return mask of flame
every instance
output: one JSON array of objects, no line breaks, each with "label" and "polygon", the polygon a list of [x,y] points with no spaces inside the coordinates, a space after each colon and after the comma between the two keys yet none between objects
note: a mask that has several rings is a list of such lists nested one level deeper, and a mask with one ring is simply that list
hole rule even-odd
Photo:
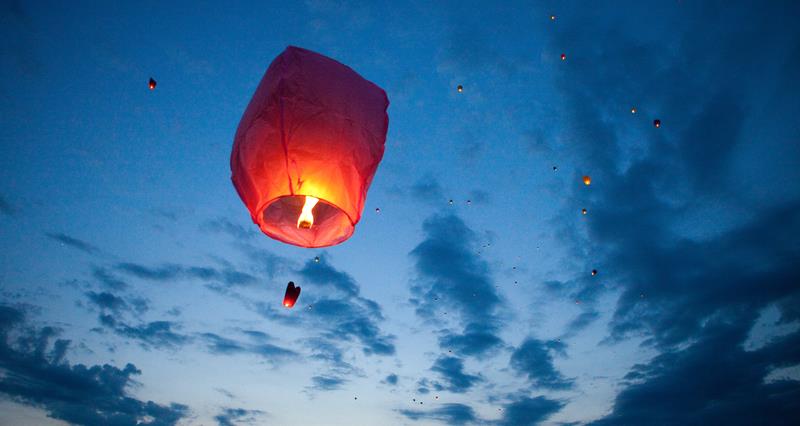
[{"label": "flame", "polygon": [[305,202],[300,215],[297,222],[297,228],[310,229],[314,222],[314,217],[312,211],[316,204],[318,203],[319,199],[310,196],[306,196]]}]

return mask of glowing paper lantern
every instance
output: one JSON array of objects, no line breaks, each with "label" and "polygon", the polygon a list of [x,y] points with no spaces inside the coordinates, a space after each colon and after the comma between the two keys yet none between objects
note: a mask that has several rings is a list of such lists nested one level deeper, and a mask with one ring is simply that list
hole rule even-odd
[{"label": "glowing paper lantern", "polygon": [[368,189],[383,155],[388,122],[387,109],[389,102],[385,92],[379,87],[363,78],[350,68],[332,59],[308,50],[290,46],[271,63],[254,94],[239,124],[231,156],[232,181],[240,197],[250,212],[252,219],[266,235],[283,242],[303,247],[323,247],[341,243],[352,235],[362,213]]},{"label": "glowing paper lantern", "polygon": [[656,119],[653,121],[654,127],[659,128],[660,128],[661,124],[661,123],[660,119]]},{"label": "glowing paper lantern", "polygon": [[462,85],[458,85],[457,87],[457,91],[460,93],[463,92],[463,87]]},{"label": "glowing paper lantern", "polygon": [[295,285],[291,280],[287,286],[284,298],[283,305],[287,308],[292,308],[295,304],[300,294],[301,288],[300,286],[295,287]]},{"label": "glowing paper lantern", "polygon": [[150,77],[148,86],[150,90],[154,90],[156,87],[157,83],[152,77],[151,79]]},{"label": "glowing paper lantern", "polygon": [[586,175],[584,175],[582,179],[584,184],[588,186],[589,185],[591,184],[591,180],[590,176]]},{"label": "glowing paper lantern", "polygon": [[560,57],[562,61],[566,60],[566,54],[564,54],[562,53]]}]

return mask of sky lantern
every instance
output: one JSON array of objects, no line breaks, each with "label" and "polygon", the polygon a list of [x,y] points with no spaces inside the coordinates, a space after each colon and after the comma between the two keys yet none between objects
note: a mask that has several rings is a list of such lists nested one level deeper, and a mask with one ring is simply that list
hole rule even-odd
[{"label": "sky lantern", "polygon": [[597,275],[597,271],[598,270],[594,269],[591,271],[591,275],[593,276]]},{"label": "sky lantern", "polygon": [[633,107],[631,109],[631,113],[634,114],[635,114],[637,110],[635,109],[637,108]]},{"label": "sky lantern", "polygon": [[659,119],[655,119],[653,122],[654,127],[659,128],[660,128],[661,124],[661,120]]},{"label": "sky lantern", "polygon": [[566,54],[562,53],[560,57],[560,58],[562,61],[566,60]]},{"label": "sky lantern", "polygon": [[590,176],[586,175],[585,174],[582,178],[583,183],[588,186],[589,185],[591,184],[591,180]]},{"label": "sky lantern", "polygon": [[157,82],[152,78],[150,78],[149,81],[148,86],[150,90],[154,90],[156,88]]},{"label": "sky lantern", "polygon": [[585,208],[582,209],[582,214],[585,215],[587,214],[587,209]]},{"label": "sky lantern", "polygon": [[457,87],[457,91],[460,93],[463,92],[463,87],[462,85],[458,85]]},{"label": "sky lantern", "polygon": [[324,247],[338,244],[350,238],[361,216],[369,187],[383,155],[388,123],[387,109],[389,102],[384,90],[337,61],[306,49],[290,46],[272,61],[254,94],[239,124],[235,137],[231,158],[232,182],[254,221],[268,237],[302,247]]},{"label": "sky lantern", "polygon": [[550,19],[551,21],[555,21],[556,19],[556,15],[550,15]]},{"label": "sky lantern", "polygon": [[291,280],[287,286],[283,302],[283,305],[287,308],[292,308],[295,304],[299,296],[301,291],[301,287],[297,286],[297,288]]}]

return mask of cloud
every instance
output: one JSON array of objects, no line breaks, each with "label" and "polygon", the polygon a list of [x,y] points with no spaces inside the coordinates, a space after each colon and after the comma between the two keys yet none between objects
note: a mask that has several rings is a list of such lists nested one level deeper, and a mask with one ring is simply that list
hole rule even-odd
[{"label": "cloud", "polygon": [[127,303],[123,299],[108,292],[101,292],[99,293],[91,291],[85,294],[91,303],[103,310],[111,310],[115,315],[119,315],[121,311],[128,310],[129,308]]},{"label": "cloud", "polygon": [[258,356],[269,361],[274,361],[281,360],[298,356],[296,352],[268,343],[261,341],[263,339],[258,338],[256,343],[243,342],[220,336],[213,333],[203,333],[199,336],[206,342],[208,348],[211,353],[223,355],[244,354],[249,354]]},{"label": "cloud", "polygon": [[[700,424],[707,423],[740,424],[754,418],[781,423],[797,417],[798,381],[767,381],[767,374],[777,365],[797,365],[796,351],[779,342],[749,353],[742,348],[761,310],[774,305],[780,307],[800,297],[800,248],[789,235],[800,235],[798,169],[778,161],[777,156],[797,157],[800,152],[784,136],[797,134],[792,118],[800,113],[799,105],[788,100],[800,96],[800,91],[784,67],[800,63],[800,30],[786,17],[798,14],[798,4],[745,2],[720,9],[716,3],[681,3],[679,15],[667,10],[657,20],[669,23],[673,39],[669,48],[641,32],[629,35],[587,10],[577,8],[570,18],[581,31],[564,29],[551,42],[553,50],[570,42],[581,56],[556,75],[555,83],[566,102],[565,135],[577,169],[592,170],[591,213],[586,222],[586,239],[576,233],[574,245],[591,247],[591,265],[600,265],[604,279],[619,296],[609,327],[608,344],[639,336],[658,353],[650,362],[632,368],[615,400],[613,412],[598,424]],[[646,5],[632,3],[618,11],[627,19],[639,16],[643,27],[655,23]],[[635,102],[641,108],[631,120],[608,119],[608,112]],[[575,282],[587,293],[603,288],[584,280]],[[799,337],[794,330],[782,339],[792,343]],[[684,59],[702,56],[702,66]],[[662,120],[661,129],[652,128],[654,117]],[[794,317],[791,311],[781,310],[781,316]],[[696,37],[713,32],[716,37]]]},{"label": "cloud", "polygon": [[117,277],[104,268],[95,267],[92,272],[95,279],[96,279],[105,287],[110,289],[119,290],[125,289],[127,287],[127,283]]},{"label": "cloud", "polygon": [[115,318],[114,316],[106,314],[100,314],[100,320],[101,324],[121,336],[137,340],[143,348],[148,349],[152,348],[173,350],[186,344],[192,340],[190,336],[175,331],[178,327],[176,323],[169,321],[155,321],[143,323],[136,325],[131,325]]},{"label": "cloud", "polygon": [[480,422],[474,411],[470,406],[458,403],[444,403],[428,411],[406,409],[398,410],[400,414],[414,421],[421,420],[432,420],[442,422],[451,425],[462,425]]},{"label": "cloud", "polygon": [[522,397],[504,406],[503,416],[497,424],[503,426],[530,426],[539,424],[558,411],[562,408],[563,403],[546,398],[542,396],[533,398],[529,397]]},{"label": "cloud", "polygon": [[392,386],[397,385],[398,381],[398,377],[397,375],[393,373],[386,376],[386,379],[385,377],[384,382]]},{"label": "cloud", "polygon": [[775,368],[800,364],[800,334],[796,332],[772,342],[766,346],[754,351],[745,351],[741,344],[746,338],[749,324],[755,314],[746,310],[720,316],[705,324],[696,337],[697,342],[684,349],[670,350],[662,353],[646,364],[636,365],[625,378],[631,383],[617,395],[612,413],[592,425],[621,425],[646,423],[671,424],[748,424],[757,416],[759,422],[766,424],[797,424],[800,419],[800,382],[795,380],[781,380],[767,382],[763,379]]},{"label": "cloud", "polygon": [[503,343],[497,332],[500,319],[498,313],[500,299],[490,276],[488,264],[475,254],[478,246],[476,234],[456,215],[433,215],[423,223],[424,240],[410,252],[417,275],[410,288],[412,295],[410,301],[416,308],[416,312],[422,319],[430,319],[440,311],[456,311],[459,315],[465,331],[461,334],[447,333],[440,341],[440,346],[444,349],[451,345],[462,354],[479,356]]},{"label": "cloud", "polygon": [[435,362],[431,369],[433,371],[440,374],[446,385],[446,389],[455,393],[464,393],[475,385],[484,380],[479,376],[471,375],[464,372],[463,360],[455,357],[441,356]]},{"label": "cloud", "polygon": [[215,416],[214,418],[218,423],[219,426],[233,426],[236,424],[260,424],[259,418],[266,414],[264,411],[258,410],[249,410],[241,408],[223,408],[221,413]]},{"label": "cloud", "polygon": [[352,278],[346,273],[335,269],[327,262],[327,256],[320,256],[320,261],[308,260],[298,272],[304,281],[312,282],[319,285],[331,287],[348,295],[356,295],[360,292],[358,286]]},{"label": "cloud", "polygon": [[174,425],[188,414],[188,407],[181,404],[160,405],[152,401],[142,401],[129,396],[126,389],[133,383],[133,377],[142,373],[131,363],[121,369],[107,364],[89,366],[82,364],[71,365],[63,359],[70,341],[58,339],[52,343],[52,349],[48,350],[50,343],[57,333],[53,328],[45,327],[38,330],[23,329],[15,345],[9,341],[9,331],[15,328],[21,328],[24,315],[20,310],[6,306],[0,306],[0,365],[5,372],[0,378],[0,392],[18,402],[45,410],[50,417],[75,424],[85,425],[108,424],[135,424]]},{"label": "cloud", "polygon": [[547,342],[532,338],[528,338],[512,353],[510,364],[517,372],[527,376],[533,386],[548,389],[555,390],[566,389],[572,386],[573,381],[565,378],[554,368],[553,361],[552,352],[564,352],[566,347],[563,343],[554,341]]},{"label": "cloud", "polygon": [[237,240],[250,240],[258,234],[253,229],[253,227],[247,228],[239,224],[234,223],[224,217],[218,217],[200,224],[200,228],[202,231],[214,233],[224,233]]},{"label": "cloud", "polygon": [[419,201],[434,205],[440,205],[446,201],[442,188],[437,179],[431,176],[427,176],[418,180],[412,185],[410,186],[409,190],[412,197]]},{"label": "cloud", "polygon": [[175,264],[165,264],[155,267],[149,267],[139,264],[123,262],[116,265],[115,269],[120,272],[142,279],[154,281],[169,281],[179,279],[197,279],[205,281],[220,281],[230,286],[254,284],[257,280],[256,277],[248,273],[236,270],[228,266],[221,270],[210,267],[188,267]]},{"label": "cloud", "polygon": [[72,237],[62,233],[48,233],[44,234],[49,238],[59,242],[64,245],[71,247],[89,254],[95,254],[99,252],[99,249],[91,244],[78,239]]},{"label": "cloud", "polygon": [[312,389],[316,390],[325,391],[329,391],[339,389],[341,385],[347,382],[347,380],[341,377],[327,375],[323,376],[316,376],[312,377]]}]

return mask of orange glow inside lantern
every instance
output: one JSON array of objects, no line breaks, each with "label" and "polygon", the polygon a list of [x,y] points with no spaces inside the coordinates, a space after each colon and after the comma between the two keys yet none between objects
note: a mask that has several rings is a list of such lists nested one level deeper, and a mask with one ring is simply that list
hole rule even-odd
[{"label": "orange glow inside lantern", "polygon": [[590,176],[586,175],[582,178],[584,184],[588,186],[589,185],[591,184],[591,180]]},{"label": "orange glow inside lantern", "polygon": [[270,64],[242,118],[237,131],[231,156],[232,182],[254,221],[266,235],[279,241],[303,247],[324,247],[338,244],[351,237],[361,216],[370,184],[383,155],[388,123],[387,109],[389,102],[384,91],[346,66],[332,59],[308,50],[290,46]]}]

